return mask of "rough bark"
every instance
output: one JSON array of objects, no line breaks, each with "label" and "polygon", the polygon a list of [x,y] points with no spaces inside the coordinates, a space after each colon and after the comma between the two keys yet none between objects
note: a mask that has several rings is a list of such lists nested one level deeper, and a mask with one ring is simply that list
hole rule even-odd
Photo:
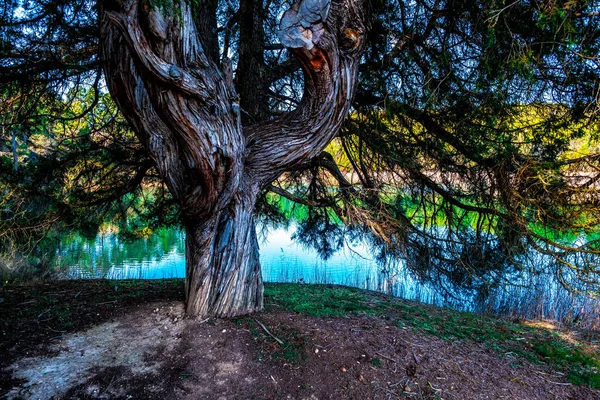
[{"label": "rough bark", "polygon": [[197,0],[191,4],[195,5],[192,10],[195,23],[198,29],[199,37],[209,59],[216,63],[219,61],[219,48],[217,28],[217,11],[219,0]]},{"label": "rough bark", "polygon": [[268,115],[268,106],[266,92],[268,87],[265,77],[264,43],[265,43],[263,21],[264,10],[263,5],[263,0],[241,0],[239,12],[240,30],[240,40],[238,48],[239,56],[236,79],[236,88],[240,96],[240,104],[242,111],[242,122],[246,125],[267,119]]},{"label": "rough bark", "polygon": [[219,212],[212,218],[186,226],[186,258],[187,262],[186,275],[187,314],[204,316],[213,315],[227,317],[251,313],[262,309],[263,287],[259,259],[259,252],[253,216],[253,210],[258,192],[249,188],[236,194],[227,208]]},{"label": "rough bark", "polygon": [[146,147],[159,172],[180,205],[187,234],[187,261],[186,292],[188,316],[221,317],[246,314],[262,309],[262,284],[253,216],[254,204],[259,193],[285,170],[317,156],[338,131],[351,104],[366,27],[365,2],[361,0],[305,0],[295,3],[282,17],[280,40],[296,55],[305,72],[305,90],[300,106],[294,111],[280,118],[242,127],[238,98],[229,73],[220,68],[204,49],[201,31],[196,28],[192,11],[186,3],[179,3],[180,11],[170,17],[138,0],[103,1],[101,36],[101,55],[109,88],[118,105]]}]

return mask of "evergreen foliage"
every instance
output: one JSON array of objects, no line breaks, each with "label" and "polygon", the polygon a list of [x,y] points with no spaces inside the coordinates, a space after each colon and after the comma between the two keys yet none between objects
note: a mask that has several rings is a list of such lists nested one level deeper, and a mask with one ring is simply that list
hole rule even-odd
[{"label": "evergreen foliage", "polygon": [[[458,287],[485,291],[506,280],[515,280],[524,273],[551,273],[570,288],[594,294],[598,289],[600,210],[599,182],[600,6],[597,1],[552,0],[534,1],[372,0],[373,19],[354,107],[340,135],[324,154],[287,172],[260,200],[257,211],[263,219],[276,223],[287,220],[290,210],[280,207],[282,196],[304,208],[297,238],[329,255],[345,240],[367,238],[383,264],[401,257],[421,279],[438,282],[452,292]],[[107,94],[98,59],[97,5],[91,0],[7,0],[0,7],[0,232],[2,252],[13,246],[33,252],[51,232],[68,228],[94,235],[101,223],[110,220],[134,235],[177,221],[177,210],[155,172],[151,161]],[[244,123],[266,119],[296,107],[301,100],[302,76],[298,65],[275,39],[284,0],[194,1],[199,13],[215,9],[212,20],[217,28],[203,39],[215,63],[233,63]],[[244,98],[247,84],[262,87],[257,98]],[[149,3],[156,8],[168,9],[166,2]],[[252,56],[253,62],[238,61]]]}]

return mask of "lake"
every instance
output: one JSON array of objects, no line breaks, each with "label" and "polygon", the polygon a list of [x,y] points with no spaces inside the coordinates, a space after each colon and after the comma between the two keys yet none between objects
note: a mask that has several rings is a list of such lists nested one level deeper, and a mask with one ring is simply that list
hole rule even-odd
[{"label": "lake", "polygon": [[[316,251],[298,244],[291,240],[296,228],[292,223],[289,228],[259,229],[260,256],[264,282],[324,283],[345,285],[383,292],[406,299],[468,311],[476,311],[521,318],[533,318],[569,321],[576,318],[590,327],[600,327],[600,304],[597,300],[566,291],[550,277],[542,275],[534,277],[524,285],[508,285],[495,289],[484,299],[479,298],[473,293],[466,293],[461,297],[449,296],[429,284],[419,282],[404,268],[402,260],[393,261],[383,266],[377,263],[371,255],[368,246],[361,242],[346,242],[342,249],[326,260],[322,259]],[[185,234],[180,229],[162,229],[147,238],[131,241],[123,241],[117,234],[111,233],[100,234],[92,241],[73,234],[63,239],[56,253],[55,266],[69,279],[88,279],[95,278],[118,279],[156,279],[185,277]]]},{"label": "lake", "polygon": [[[370,256],[368,246],[359,242],[346,242],[344,248],[325,260],[314,250],[295,243],[292,238],[296,228],[292,225],[289,229],[281,228],[267,230],[259,229],[260,256],[264,282],[289,282],[338,284],[385,292],[398,295],[401,291],[402,296],[423,301],[433,302],[436,292],[419,284],[403,269],[401,262],[397,262],[393,269],[386,265],[386,271]],[[75,279],[103,278],[110,279],[148,279],[181,278],[185,277],[185,233],[177,229],[163,229],[148,238],[134,241],[123,241],[114,233],[101,234],[94,240],[87,240],[77,235],[72,235],[65,239],[58,250],[55,263],[68,278]],[[398,286],[402,281],[402,291]]]}]

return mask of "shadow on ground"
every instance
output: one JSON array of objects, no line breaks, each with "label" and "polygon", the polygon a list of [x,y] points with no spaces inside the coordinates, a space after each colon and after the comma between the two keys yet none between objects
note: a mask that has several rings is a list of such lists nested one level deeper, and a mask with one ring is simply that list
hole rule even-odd
[{"label": "shadow on ground", "polygon": [[[399,398],[422,399],[597,399],[600,393],[592,387],[597,376],[595,346],[578,344],[577,337],[545,326],[535,326],[436,308],[348,288],[300,285],[267,285],[266,311],[251,317],[223,320],[196,321],[183,318],[183,283],[179,280],[163,281],[74,281],[5,286],[0,292],[2,339],[0,351],[9,356],[2,359],[2,394],[9,398],[241,399],[261,398],[320,399],[380,399]],[[554,354],[559,349],[571,349],[570,356]]]}]

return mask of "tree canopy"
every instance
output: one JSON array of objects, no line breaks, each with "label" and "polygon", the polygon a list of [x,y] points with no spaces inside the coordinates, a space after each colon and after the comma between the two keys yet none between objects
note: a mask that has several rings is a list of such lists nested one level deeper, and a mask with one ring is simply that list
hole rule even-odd
[{"label": "tree canopy", "polygon": [[[340,248],[344,237],[368,239],[382,263],[401,258],[416,275],[449,288],[487,288],[522,272],[549,273],[574,290],[598,290],[600,149],[598,145],[600,78],[600,5],[595,1],[558,0],[532,1],[379,0],[370,2],[370,23],[352,107],[339,135],[324,153],[293,166],[262,193],[255,214],[272,224],[286,218],[277,201],[283,196],[308,210],[299,223],[298,239],[318,248],[325,256]],[[133,213],[143,214],[148,227],[174,223],[178,210],[145,149],[118,110],[108,91],[99,56],[98,4],[89,0],[9,0],[0,5],[0,209],[2,244],[35,245],[53,226],[71,226],[88,229],[109,218],[124,224]],[[300,106],[304,77],[299,63],[278,37],[280,16],[290,5],[281,0],[191,0],[190,5],[208,58],[223,69],[231,68],[244,127],[273,119]],[[150,0],[141,4],[167,13],[176,12],[175,2]],[[142,187],[154,187],[153,195],[146,198]]]}]

